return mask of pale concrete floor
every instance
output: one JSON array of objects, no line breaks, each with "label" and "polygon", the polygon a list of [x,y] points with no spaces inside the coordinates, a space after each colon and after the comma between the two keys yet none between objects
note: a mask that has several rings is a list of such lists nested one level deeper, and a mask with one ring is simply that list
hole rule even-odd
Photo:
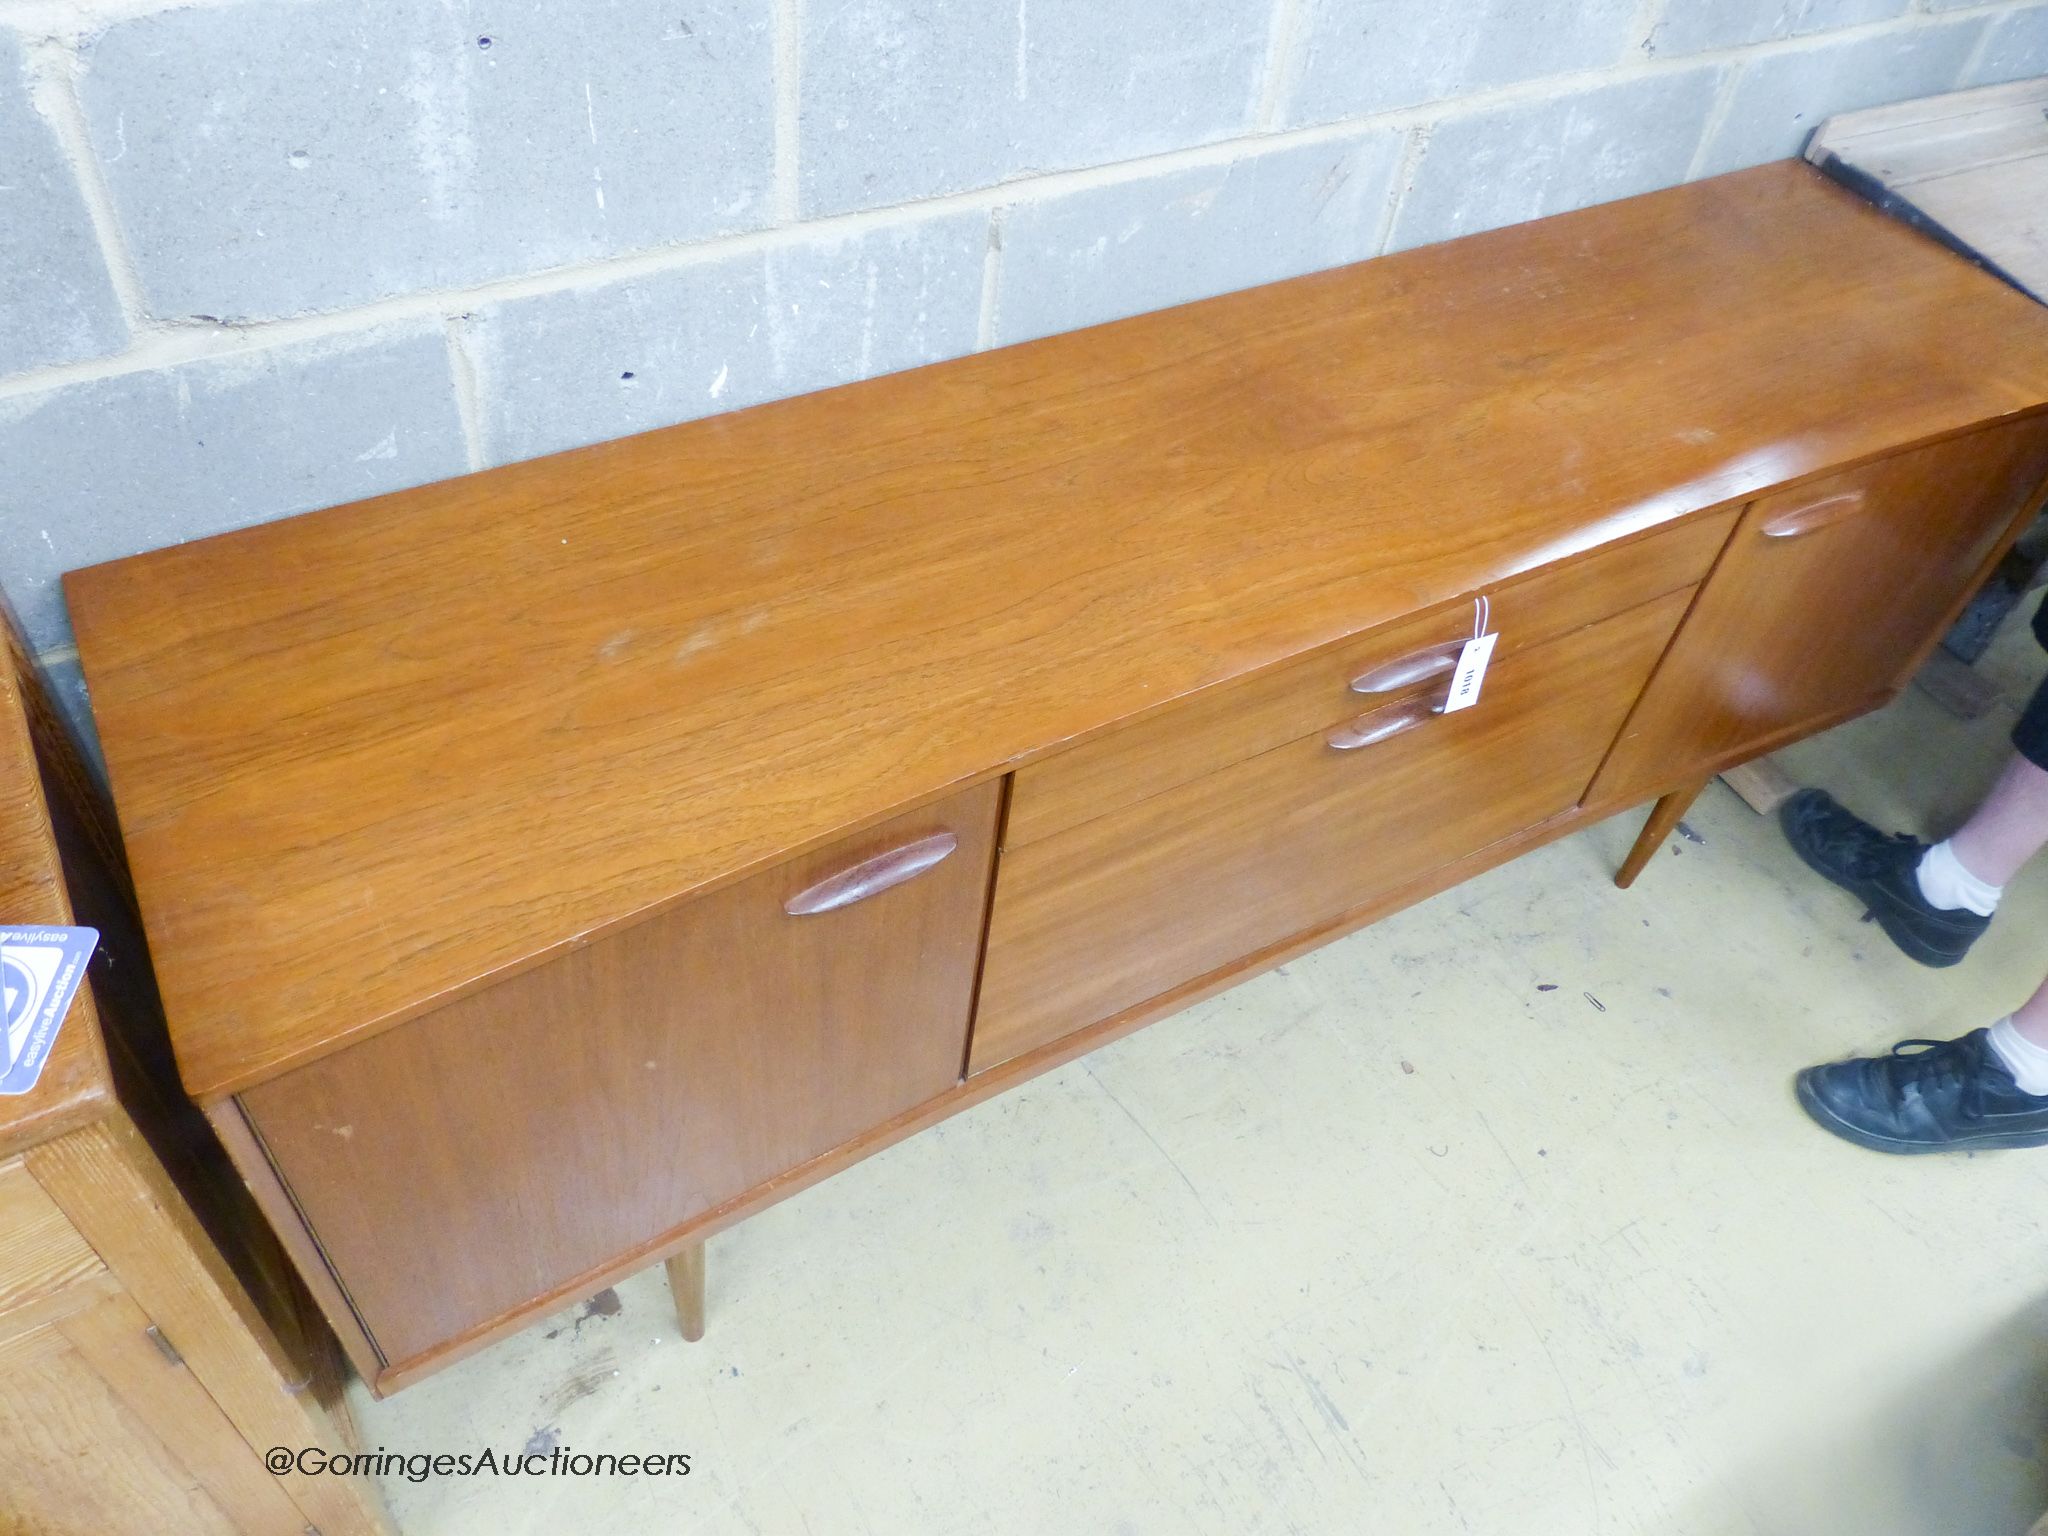
[{"label": "pale concrete floor", "polygon": [[[2028,871],[1988,940],[1959,972],[1917,969],[1784,850],[1775,829],[1716,784],[1631,894],[1608,883],[1639,818],[1619,818],[1492,873],[937,1127],[712,1241],[708,1339],[681,1344],[658,1268],[618,1288],[616,1310],[577,1308],[382,1404],[359,1405],[370,1444],[428,1452],[535,1446],[689,1451],[695,1470],[684,1480],[388,1480],[393,1509],[409,1533],[1123,1533],[1434,1532],[2016,1536],[2048,1503],[2048,1152],[1892,1160],[1826,1138],[1796,1110],[1787,1081],[1809,1061],[1985,1023],[2027,994],[2047,960],[2048,868]],[[1964,726],[1912,691],[1890,710],[1786,754],[1790,766],[1876,817],[1940,832],[1997,767],[2009,714]],[[2017,700],[2042,666],[2017,623],[1987,666]]]}]

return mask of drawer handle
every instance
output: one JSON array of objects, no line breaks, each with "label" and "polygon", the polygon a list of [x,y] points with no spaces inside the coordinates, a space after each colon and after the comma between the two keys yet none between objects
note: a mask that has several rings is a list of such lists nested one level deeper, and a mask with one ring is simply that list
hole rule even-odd
[{"label": "drawer handle", "polygon": [[1351,691],[1363,694],[1390,692],[1453,670],[1465,641],[1455,640],[1439,643],[1399,658],[1354,677],[1349,684]]},{"label": "drawer handle", "polygon": [[1351,751],[1366,747],[1407,731],[1432,719],[1438,711],[1437,704],[1419,699],[1388,706],[1361,716],[1328,732],[1325,737],[1326,744],[1336,751]]},{"label": "drawer handle", "polygon": [[813,915],[841,909],[904,883],[936,866],[955,851],[959,842],[954,834],[942,830],[862,861],[803,890],[783,902],[788,915]]},{"label": "drawer handle", "polygon": [[1829,496],[1795,509],[1775,515],[1762,524],[1761,532],[1764,536],[1774,538],[1794,538],[1828,527],[1861,511],[1865,504],[1865,493],[1859,489]]}]

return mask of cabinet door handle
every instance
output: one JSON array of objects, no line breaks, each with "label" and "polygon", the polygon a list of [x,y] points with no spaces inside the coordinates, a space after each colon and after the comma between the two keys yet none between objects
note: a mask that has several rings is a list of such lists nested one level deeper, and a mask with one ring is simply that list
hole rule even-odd
[{"label": "cabinet door handle", "polygon": [[1428,699],[1408,700],[1370,712],[1331,730],[1325,736],[1326,745],[1337,751],[1350,751],[1369,746],[1419,726],[1434,717],[1438,707]]},{"label": "cabinet door handle", "polygon": [[1764,536],[1774,538],[1794,538],[1828,527],[1861,511],[1865,504],[1865,493],[1860,489],[1831,495],[1797,508],[1774,515],[1763,523],[1761,531]]},{"label": "cabinet door handle", "polygon": [[823,880],[788,898],[783,905],[789,915],[813,915],[841,909],[904,883],[933,868],[957,850],[958,840],[954,834],[942,830],[869,858]]},{"label": "cabinet door handle", "polygon": [[1349,684],[1351,691],[1363,694],[1386,693],[1453,670],[1465,641],[1455,640],[1438,643],[1383,664],[1354,677]]}]

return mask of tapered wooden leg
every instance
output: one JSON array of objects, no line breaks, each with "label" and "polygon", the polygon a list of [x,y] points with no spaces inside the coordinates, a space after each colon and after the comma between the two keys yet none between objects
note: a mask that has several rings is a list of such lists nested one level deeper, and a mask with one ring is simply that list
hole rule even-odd
[{"label": "tapered wooden leg", "polygon": [[676,1308],[682,1338],[689,1343],[703,1339],[705,1328],[705,1244],[699,1241],[665,1260],[665,1268]]},{"label": "tapered wooden leg", "polygon": [[1708,779],[1703,777],[1657,799],[1636,841],[1615,877],[1616,886],[1626,889],[1631,885],[1704,787]]}]

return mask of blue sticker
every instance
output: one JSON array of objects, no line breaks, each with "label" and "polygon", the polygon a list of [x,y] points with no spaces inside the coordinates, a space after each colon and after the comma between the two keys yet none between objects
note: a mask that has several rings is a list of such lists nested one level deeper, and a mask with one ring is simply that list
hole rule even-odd
[{"label": "blue sticker", "polygon": [[0,1095],[23,1095],[35,1087],[85,972],[99,933],[92,928],[0,926]]}]

